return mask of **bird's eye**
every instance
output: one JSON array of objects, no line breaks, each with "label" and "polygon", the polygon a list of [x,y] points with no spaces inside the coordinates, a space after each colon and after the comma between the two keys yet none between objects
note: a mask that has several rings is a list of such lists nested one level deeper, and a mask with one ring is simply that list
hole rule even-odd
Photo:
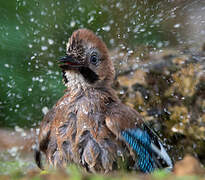
[{"label": "bird's eye", "polygon": [[98,59],[97,55],[92,55],[90,58],[90,62],[94,65],[96,65],[98,63],[99,59]]}]

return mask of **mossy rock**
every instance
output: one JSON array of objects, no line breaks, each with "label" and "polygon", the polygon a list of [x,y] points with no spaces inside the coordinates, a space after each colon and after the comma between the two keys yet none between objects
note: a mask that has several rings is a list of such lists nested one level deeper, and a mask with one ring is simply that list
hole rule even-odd
[{"label": "mossy rock", "polygon": [[[167,50],[163,50],[162,53],[158,53],[154,56],[152,55],[146,56],[146,60],[143,60],[138,63],[138,66],[134,65],[134,59],[128,60],[126,70],[122,67],[118,70],[117,81],[115,88],[123,102],[135,108],[144,116],[145,120],[149,121],[154,128],[162,134],[162,135],[171,146],[169,150],[175,160],[179,159],[186,153],[190,153],[198,156],[203,164],[205,164],[205,157],[204,153],[205,147],[205,97],[205,52],[199,52],[194,54],[189,51]],[[117,62],[115,62],[116,66],[120,67]]]}]

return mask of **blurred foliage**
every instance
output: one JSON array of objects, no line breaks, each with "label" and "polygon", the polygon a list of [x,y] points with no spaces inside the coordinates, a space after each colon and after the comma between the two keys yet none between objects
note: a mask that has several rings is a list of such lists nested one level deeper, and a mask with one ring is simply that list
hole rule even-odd
[{"label": "blurred foliage", "polygon": [[60,71],[56,62],[57,59],[65,54],[65,45],[68,38],[75,29],[85,27],[92,30],[102,37],[110,48],[118,47],[128,52],[138,44],[155,47],[159,48],[177,44],[180,40],[179,32],[174,27],[167,29],[167,23],[170,25],[176,22],[176,16],[180,18],[182,24],[184,16],[179,14],[177,10],[186,5],[186,1],[176,2],[167,0],[166,2],[158,0],[150,1],[145,0],[141,1],[129,1],[117,0],[113,1],[105,0],[73,0],[65,1],[53,0],[45,1],[35,0],[31,1],[21,0],[0,2],[0,79],[0,126],[12,127],[16,125],[24,127],[29,127],[36,126],[43,116],[42,110],[51,107],[63,93],[64,88],[61,79]]},{"label": "blurred foliage", "polygon": [[[10,161],[4,162],[6,161],[0,161],[0,174],[16,174],[17,171],[25,169],[23,170],[27,170],[26,169],[28,165],[28,163],[17,161]],[[20,173],[18,174],[22,174],[24,173]]]},{"label": "blurred foliage", "polygon": [[19,168],[18,162],[16,162],[17,168],[11,169],[7,168],[7,173],[4,173],[4,175],[0,175],[0,179],[17,179],[15,180],[21,179],[42,180],[54,179],[63,180],[116,180],[134,180],[138,179],[153,180],[184,180],[182,179],[191,180],[200,180],[204,178],[203,175],[197,174],[188,174],[180,175],[180,176],[176,174],[168,172],[165,170],[158,170],[149,175],[146,174],[136,173],[119,172],[118,174],[114,173],[108,175],[98,174],[88,174],[84,172],[80,169],[75,166],[70,166],[68,167],[64,170],[59,170],[57,171],[52,169],[44,171],[34,170],[33,170],[26,172],[21,168]]}]

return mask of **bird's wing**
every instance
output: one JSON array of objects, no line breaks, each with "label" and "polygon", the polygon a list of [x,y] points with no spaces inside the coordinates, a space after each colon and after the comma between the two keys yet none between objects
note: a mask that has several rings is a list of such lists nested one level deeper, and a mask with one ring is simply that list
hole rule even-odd
[{"label": "bird's wing", "polygon": [[138,112],[133,109],[128,107],[121,103],[114,103],[109,109],[108,113],[106,117],[106,124],[109,129],[121,140],[125,142],[128,146],[130,148],[136,153],[138,157],[136,163],[137,167],[144,172],[151,172],[155,169],[164,167],[163,163],[172,170],[172,162],[170,158],[162,144],[162,143],[155,133],[146,125],[141,117]]},{"label": "bird's wing", "polygon": [[53,121],[55,112],[55,108],[53,107],[44,117],[42,122],[41,122],[39,135],[37,144],[36,145],[34,156],[36,164],[37,164],[40,169],[43,169],[41,153],[41,151],[46,152],[49,140],[50,133],[51,129],[51,125]]}]

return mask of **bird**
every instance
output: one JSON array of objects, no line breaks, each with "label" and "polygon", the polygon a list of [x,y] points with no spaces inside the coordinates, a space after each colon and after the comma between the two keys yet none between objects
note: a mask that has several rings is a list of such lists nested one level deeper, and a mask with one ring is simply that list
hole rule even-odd
[{"label": "bird", "polygon": [[140,171],[144,173],[150,173],[157,169],[165,168],[172,171],[172,160],[168,154],[162,141],[152,129],[147,124],[141,115],[134,109],[126,105],[121,102],[112,86],[115,76],[115,69],[107,47],[101,38],[96,35],[93,31],[83,28],[74,31],[68,41],[66,48],[66,55],[59,60],[59,67],[62,69],[63,81],[66,87],[65,93],[50,110],[45,116],[40,125],[40,131],[35,152],[35,161],[39,168],[43,169],[42,158],[42,154],[45,154],[47,162],[50,165],[58,168],[62,168],[70,164],[75,164],[92,173],[108,173],[121,168],[132,170]]}]

